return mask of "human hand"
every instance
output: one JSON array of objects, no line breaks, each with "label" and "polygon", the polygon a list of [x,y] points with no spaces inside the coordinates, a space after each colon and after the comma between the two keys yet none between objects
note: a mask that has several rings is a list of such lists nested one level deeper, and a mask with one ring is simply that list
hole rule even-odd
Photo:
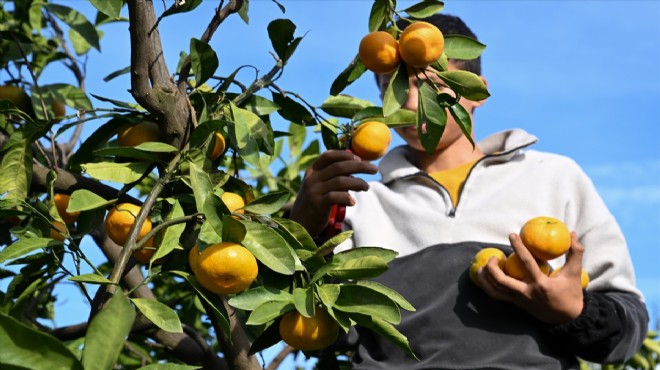
[{"label": "human hand", "polygon": [[327,224],[332,206],[336,204],[350,206],[355,205],[355,200],[347,191],[366,191],[369,187],[365,180],[350,176],[357,173],[372,174],[377,173],[377,167],[369,162],[364,161],[349,151],[332,150],[321,154],[305,174],[299,193],[290,213],[290,218],[304,226],[313,237],[320,234]]},{"label": "human hand", "polygon": [[565,264],[559,272],[551,278],[542,272],[531,254],[523,244],[518,234],[511,234],[509,238],[515,253],[519,255],[529,273],[524,282],[507,276],[498,265],[495,258],[491,258],[486,266],[477,273],[477,283],[491,298],[510,302],[523,309],[542,322],[553,324],[565,323],[578,317],[583,310],[583,291],[581,285],[582,258],[584,251],[582,244],[577,240],[575,233],[571,233],[571,247],[568,252]]}]

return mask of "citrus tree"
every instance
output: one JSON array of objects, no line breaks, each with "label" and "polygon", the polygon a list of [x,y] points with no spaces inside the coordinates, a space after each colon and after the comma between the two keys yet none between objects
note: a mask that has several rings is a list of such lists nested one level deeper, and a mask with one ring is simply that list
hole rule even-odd
[{"label": "citrus tree", "polygon": [[[222,1],[213,14],[199,14],[196,19],[210,18],[202,35],[189,35],[190,43],[175,67],[165,63],[166,50],[158,32],[163,19],[195,11],[202,0],[169,0],[159,13],[151,0],[89,0],[95,14],[83,13],[78,2],[0,1],[0,245],[0,344],[0,364],[2,368],[59,369],[160,368],[261,369],[257,354],[283,340],[288,344],[268,367],[275,369],[288,353],[301,351],[308,356],[321,356],[335,366],[343,349],[333,345],[339,334],[358,324],[383,336],[414,357],[407,339],[395,329],[403,310],[415,310],[402,295],[369,279],[383,273],[397,252],[373,246],[333,254],[333,249],[351,236],[349,232],[334,232],[315,240],[302,226],[286,218],[287,209],[298,191],[302,175],[324,146],[329,149],[349,149],[377,159],[390,140],[379,126],[418,125],[425,147],[430,150],[439,141],[449,111],[468,134],[472,125],[458,103],[459,99],[483,99],[488,93],[478,77],[463,71],[447,71],[447,58],[476,58],[484,46],[473,40],[445,35],[438,55],[419,55],[384,36],[369,43],[372,50],[397,45],[384,60],[393,74],[381,106],[340,92],[380,62],[377,52],[360,50],[330,86],[330,97],[317,106],[276,83],[303,40],[291,19],[273,17],[266,30],[270,38],[274,60],[270,70],[248,80],[238,78],[249,62],[226,75],[218,75],[218,52],[208,44],[227,17],[239,17],[248,23],[248,0]],[[130,65],[107,76],[105,81],[129,73],[131,102],[86,89],[86,54],[101,49],[105,24],[124,21],[130,31]],[[404,36],[393,19],[423,17],[442,10],[442,1],[426,0],[399,12],[395,0],[376,0],[366,20],[372,33],[401,40]],[[74,284],[91,308],[76,326],[54,327],[45,324],[54,316],[55,289],[62,284]],[[421,78],[420,110],[416,113],[399,109],[408,89],[409,73],[435,73],[454,93],[444,94],[436,83]],[[72,72],[55,83],[43,83],[43,74],[57,64]],[[90,247],[102,251],[104,260],[90,259]],[[288,127],[276,129],[278,118],[289,122]],[[380,144],[374,147],[369,139],[375,137]],[[82,137],[84,126],[92,133]]]}]

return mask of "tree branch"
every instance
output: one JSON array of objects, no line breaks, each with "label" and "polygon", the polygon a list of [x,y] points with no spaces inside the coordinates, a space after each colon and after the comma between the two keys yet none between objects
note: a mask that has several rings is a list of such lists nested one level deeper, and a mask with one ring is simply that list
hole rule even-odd
[{"label": "tree branch", "polygon": [[[230,15],[239,11],[243,5],[243,0],[231,0],[228,4],[221,9],[217,7],[214,16],[207,27],[200,40],[206,43],[209,43],[215,32],[223,21]],[[188,79],[191,67],[191,59],[189,55],[185,60],[179,73],[178,88],[182,94],[186,94],[187,79]]]},{"label": "tree branch", "polygon": [[295,352],[295,348],[294,348],[290,346],[286,345],[271,362],[266,369],[267,370],[276,370],[281,364],[288,355]]},{"label": "tree branch", "polygon": [[129,25],[131,41],[131,93],[136,100],[140,104],[156,117],[161,130],[162,140],[178,148],[182,148],[184,144],[185,129],[190,118],[190,112],[187,106],[185,93],[180,93],[170,76],[165,62],[154,9],[152,1],[146,0],[131,0],[127,1],[129,13]]},{"label": "tree branch", "polygon": [[229,305],[226,296],[221,295],[220,298],[228,314],[229,326],[229,334],[225,332],[215,316],[215,311],[204,299],[200,300],[215,330],[217,338],[221,345],[222,350],[231,370],[256,370],[261,368],[255,356],[248,356],[250,344],[247,336],[237,315],[233,313],[236,309]]}]

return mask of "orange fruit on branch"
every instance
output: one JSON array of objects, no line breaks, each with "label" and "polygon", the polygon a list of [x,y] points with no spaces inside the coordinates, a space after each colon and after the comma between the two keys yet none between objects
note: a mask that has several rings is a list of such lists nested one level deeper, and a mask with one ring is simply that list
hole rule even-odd
[{"label": "orange fruit on branch", "polygon": [[301,350],[319,350],[325,348],[334,343],[337,338],[339,331],[339,326],[335,320],[331,317],[325,309],[317,306],[314,316],[310,317],[305,317],[295,310],[284,315],[281,320],[279,326],[279,332],[283,341],[292,347]]},{"label": "orange fruit on branch", "polygon": [[70,200],[70,195],[65,194],[55,193],[53,199],[56,206],[58,212],[60,216],[66,224],[70,224],[76,221],[80,215],[79,211],[72,212],[70,213],[66,211]]},{"label": "orange fruit on branch", "polygon": [[540,216],[528,220],[522,227],[520,233],[520,237],[523,243],[536,259],[547,261],[554,259],[562,255],[568,251],[571,245],[571,236],[570,232],[564,223],[560,220],[552,217],[544,216]]},{"label": "orange fruit on branch", "polygon": [[[140,206],[129,203],[122,203],[112,208],[108,213],[105,220],[106,231],[109,238],[118,245],[123,246],[127,241],[130,230],[132,227],[141,208]],[[139,232],[137,240],[141,240],[144,236],[152,230],[152,222],[147,218],[144,222]],[[145,247],[153,247],[153,237],[144,244]]]},{"label": "orange fruit on branch", "polygon": [[384,123],[376,121],[369,121],[361,124],[356,128],[351,139],[351,150],[358,156],[363,159],[368,161],[375,160],[383,156],[387,151],[392,138],[391,132],[388,126]]},{"label": "orange fruit on branch", "polygon": [[[196,258],[189,255],[189,259],[194,265],[192,269],[199,283],[208,290],[217,294],[233,294],[241,292],[249,287],[256,278],[258,274],[258,267],[256,259],[252,253],[240,244],[229,242],[223,242],[209,246],[196,256]],[[190,252],[196,251],[196,247]]]},{"label": "orange fruit on branch", "polygon": [[230,212],[235,213],[244,214],[244,212],[241,208],[245,206],[245,201],[242,196],[236,193],[230,192],[225,192],[221,195],[221,199],[225,205],[226,205]]},{"label": "orange fruit on branch", "polygon": [[0,86],[0,100],[6,99],[10,101],[20,110],[27,113],[31,107],[31,100],[27,93],[21,88],[16,86],[8,85]]},{"label": "orange fruit on branch", "polygon": [[215,134],[215,138],[213,150],[211,157],[212,161],[218,158],[225,151],[226,147],[226,143],[223,135],[217,132]]},{"label": "orange fruit on branch", "polygon": [[444,50],[444,37],[441,31],[435,26],[427,22],[419,21],[407,26],[403,31],[399,39],[399,50],[402,60],[410,67],[421,68],[425,68],[438,60],[441,56]]},{"label": "orange fruit on branch", "polygon": [[160,142],[160,130],[158,125],[151,121],[145,120],[135,125],[128,125],[122,128],[118,133],[117,141],[120,146],[131,147],[137,146],[145,142]]},{"label": "orange fruit on branch", "polygon": [[52,226],[50,230],[50,237],[57,240],[62,241],[64,241],[68,233],[66,225],[59,221],[52,221]]},{"label": "orange fruit on branch", "polygon": [[400,64],[400,57],[397,40],[389,33],[384,31],[376,31],[368,34],[361,39],[359,46],[359,55],[360,59],[366,68],[378,74],[382,74],[391,72]]}]

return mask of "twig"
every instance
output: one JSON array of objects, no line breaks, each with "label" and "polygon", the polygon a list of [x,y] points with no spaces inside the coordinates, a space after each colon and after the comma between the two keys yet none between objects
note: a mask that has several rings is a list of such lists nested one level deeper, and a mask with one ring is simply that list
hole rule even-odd
[{"label": "twig", "polygon": [[295,352],[294,348],[288,345],[286,345],[271,362],[266,369],[267,370],[276,370],[281,364],[288,355]]},{"label": "twig", "polygon": [[[243,5],[243,0],[231,0],[225,7],[219,6],[216,10],[214,15],[200,39],[203,42],[207,43],[209,42],[220,25],[228,16],[239,11]],[[185,60],[179,73],[178,88],[181,93],[185,93],[186,89],[187,79],[188,79],[191,67],[191,59],[189,55]]]}]

